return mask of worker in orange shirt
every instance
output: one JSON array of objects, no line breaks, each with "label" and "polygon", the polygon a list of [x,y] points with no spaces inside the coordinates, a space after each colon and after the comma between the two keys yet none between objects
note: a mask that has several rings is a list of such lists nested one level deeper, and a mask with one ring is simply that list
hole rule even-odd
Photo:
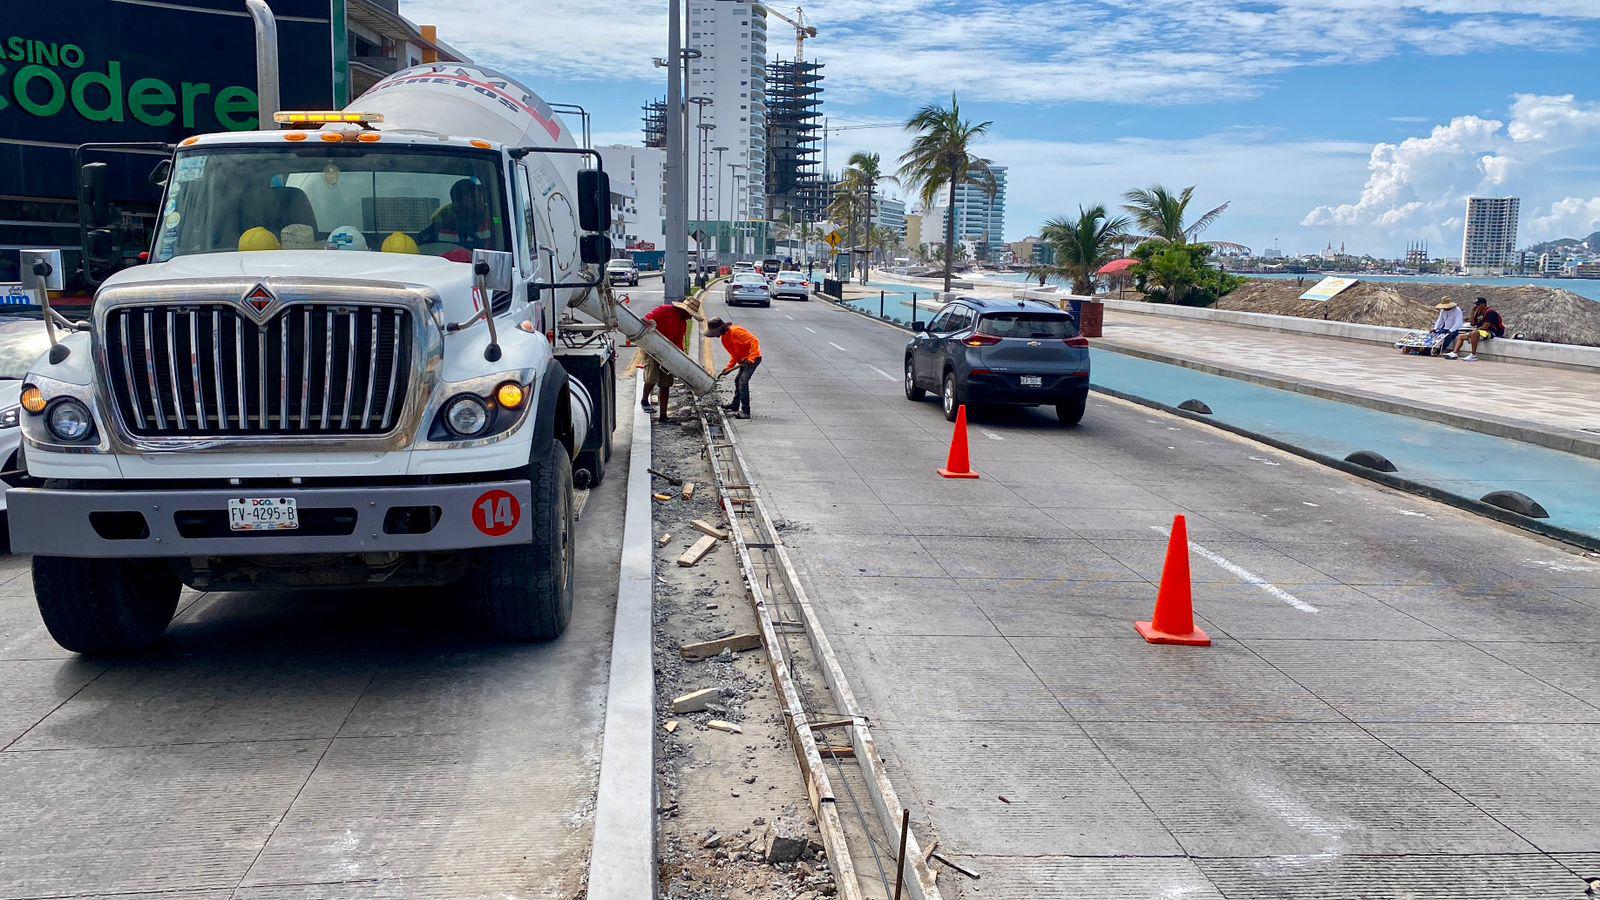
[{"label": "worker in orange shirt", "polygon": [[713,318],[706,323],[706,334],[711,337],[719,338],[729,356],[729,361],[721,375],[737,369],[733,401],[724,408],[732,413],[734,418],[745,419],[750,418],[750,382],[762,359],[759,342],[751,332],[744,328],[727,322],[720,318]]}]

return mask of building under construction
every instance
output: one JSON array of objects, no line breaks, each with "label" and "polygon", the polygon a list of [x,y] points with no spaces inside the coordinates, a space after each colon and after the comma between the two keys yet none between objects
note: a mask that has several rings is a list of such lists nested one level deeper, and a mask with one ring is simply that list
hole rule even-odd
[{"label": "building under construction", "polygon": [[666,145],[666,105],[664,99],[656,99],[648,102],[642,108],[642,116],[644,140],[644,146],[652,148],[664,149]]},{"label": "building under construction", "polygon": [[827,191],[818,159],[822,137],[821,116],[823,67],[821,63],[779,59],[768,64],[766,91],[767,121],[767,158],[766,175],[767,218],[773,221],[789,213],[798,224],[822,219],[827,202]]}]

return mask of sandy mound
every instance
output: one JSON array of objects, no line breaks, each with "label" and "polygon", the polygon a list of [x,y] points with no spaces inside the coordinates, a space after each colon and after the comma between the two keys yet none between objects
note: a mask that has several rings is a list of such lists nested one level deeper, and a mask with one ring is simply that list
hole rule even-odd
[{"label": "sandy mound", "polygon": [[1328,302],[1300,301],[1298,296],[1315,283],[1309,276],[1304,286],[1286,281],[1254,280],[1219,300],[1218,309],[1285,315],[1395,327],[1427,328],[1437,316],[1431,306],[1443,299],[1453,300],[1469,312],[1476,296],[1485,296],[1504,318],[1509,332],[1531,340],[1600,346],[1600,303],[1559,288],[1539,286],[1500,286],[1374,282],[1360,282]]}]

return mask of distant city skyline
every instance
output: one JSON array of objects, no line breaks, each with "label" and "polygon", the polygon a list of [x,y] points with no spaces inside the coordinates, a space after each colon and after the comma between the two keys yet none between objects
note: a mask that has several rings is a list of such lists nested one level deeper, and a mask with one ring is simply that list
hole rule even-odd
[{"label": "distant city skyline", "polygon": [[[1018,0],[957,7],[940,0],[822,0],[801,5],[819,34],[806,42],[806,57],[827,63],[829,125],[859,126],[829,134],[828,161],[836,171],[855,149],[879,152],[890,169],[907,144],[899,125],[920,104],[960,94],[964,112],[995,123],[980,152],[1011,169],[1005,241],[1034,234],[1045,219],[1100,202],[1115,209],[1124,190],[1159,182],[1175,188],[1195,184],[1197,205],[1233,204],[1208,235],[1264,249],[1272,244],[1306,253],[1343,242],[1350,251],[1394,258],[1410,243],[1459,247],[1467,196],[1520,196],[1522,244],[1600,231],[1600,170],[1588,148],[1600,141],[1600,89],[1582,74],[1600,71],[1600,3],[1571,0],[1221,0],[1204,5]],[[665,0],[620,0],[602,9],[574,0],[495,0],[470,6],[438,0],[402,0],[402,11],[415,21],[432,23],[473,58],[506,69],[552,99],[583,103],[594,115],[598,143],[638,143],[640,105],[662,93],[663,75],[650,62],[665,50]],[[768,58],[793,57],[793,31],[769,17]]]}]

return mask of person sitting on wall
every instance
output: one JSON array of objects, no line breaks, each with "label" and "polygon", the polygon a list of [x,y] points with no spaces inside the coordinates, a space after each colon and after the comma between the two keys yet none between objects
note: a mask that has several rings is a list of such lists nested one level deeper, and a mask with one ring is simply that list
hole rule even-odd
[{"label": "person sitting on wall", "polygon": [[[1459,358],[1463,361],[1477,361],[1476,352],[1481,341],[1505,336],[1505,328],[1503,320],[1497,311],[1490,307],[1486,298],[1480,296],[1476,298],[1466,338],[1470,345],[1468,353]],[[1456,353],[1448,353],[1446,357],[1455,358]]]},{"label": "person sitting on wall", "polygon": [[1430,333],[1438,341],[1437,346],[1450,357],[1454,357],[1453,347],[1461,333],[1464,323],[1463,313],[1455,302],[1446,299],[1433,306],[1439,311]]}]

